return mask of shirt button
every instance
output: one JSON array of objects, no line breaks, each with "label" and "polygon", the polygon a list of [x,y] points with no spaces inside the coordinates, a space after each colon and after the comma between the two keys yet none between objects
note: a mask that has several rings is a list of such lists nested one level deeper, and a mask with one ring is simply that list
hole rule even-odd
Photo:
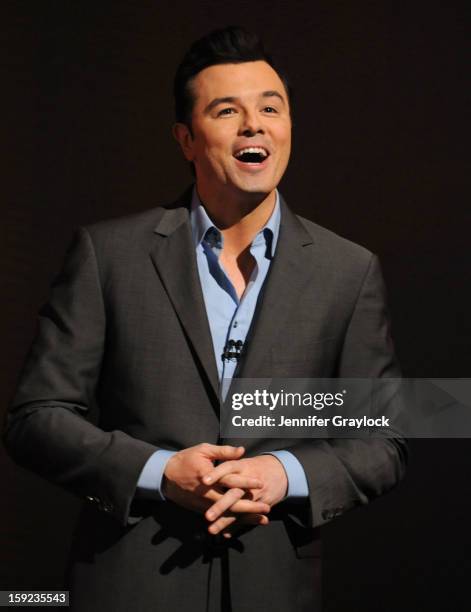
[{"label": "shirt button", "polygon": [[235,328],[238,326],[238,322],[236,320],[233,325],[234,329]]}]

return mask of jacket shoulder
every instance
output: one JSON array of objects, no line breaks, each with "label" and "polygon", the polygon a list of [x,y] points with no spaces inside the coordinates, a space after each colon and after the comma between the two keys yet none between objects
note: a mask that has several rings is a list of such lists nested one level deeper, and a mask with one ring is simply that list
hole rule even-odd
[{"label": "jacket shoulder", "polygon": [[310,236],[315,244],[316,244],[329,256],[335,259],[346,261],[354,262],[358,264],[368,265],[374,255],[372,252],[363,246],[353,242],[318,224],[299,215],[295,216]]},{"label": "jacket shoulder", "polygon": [[152,232],[159,222],[166,209],[166,205],[158,205],[156,207],[132,214],[104,220],[83,227],[88,232],[94,241],[98,241],[107,240],[121,236],[129,238],[136,234],[143,233],[147,231]]}]

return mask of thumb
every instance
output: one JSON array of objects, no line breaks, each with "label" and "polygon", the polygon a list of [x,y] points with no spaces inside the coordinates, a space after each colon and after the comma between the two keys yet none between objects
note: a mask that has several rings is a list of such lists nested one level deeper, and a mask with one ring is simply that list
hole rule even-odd
[{"label": "thumb", "polygon": [[228,445],[211,445],[207,452],[207,456],[213,459],[226,460],[231,460],[238,459],[245,453],[245,448],[241,446],[237,447],[232,446]]}]

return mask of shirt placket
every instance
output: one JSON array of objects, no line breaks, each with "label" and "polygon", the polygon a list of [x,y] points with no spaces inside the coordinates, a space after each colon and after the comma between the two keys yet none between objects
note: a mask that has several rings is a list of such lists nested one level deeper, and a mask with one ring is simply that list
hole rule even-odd
[{"label": "shirt placket", "polygon": [[[264,236],[262,232],[258,234],[252,243],[250,250],[255,260],[255,265],[243,294],[239,300],[233,284],[225,271],[223,266],[220,262],[220,258],[223,248],[223,237],[219,231],[213,227],[208,230],[204,243],[204,248],[209,250],[208,257],[208,261],[211,273],[223,290],[227,292],[234,302],[235,307],[231,317],[227,319],[227,331],[225,339],[225,345],[227,345],[232,335],[232,330],[238,328],[244,332],[240,335],[246,336],[248,329],[243,328],[248,326],[246,313],[251,295],[251,291],[256,281],[259,272],[260,264],[259,259],[263,256]],[[221,382],[225,379],[231,380],[237,365],[237,358],[223,359]]]}]

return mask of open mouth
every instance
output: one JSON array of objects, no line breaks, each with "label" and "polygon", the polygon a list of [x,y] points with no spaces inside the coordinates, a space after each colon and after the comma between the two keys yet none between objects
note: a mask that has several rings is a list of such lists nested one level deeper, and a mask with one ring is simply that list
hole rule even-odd
[{"label": "open mouth", "polygon": [[247,147],[234,152],[234,157],[239,161],[246,164],[262,164],[270,155],[268,151],[263,147]]}]

